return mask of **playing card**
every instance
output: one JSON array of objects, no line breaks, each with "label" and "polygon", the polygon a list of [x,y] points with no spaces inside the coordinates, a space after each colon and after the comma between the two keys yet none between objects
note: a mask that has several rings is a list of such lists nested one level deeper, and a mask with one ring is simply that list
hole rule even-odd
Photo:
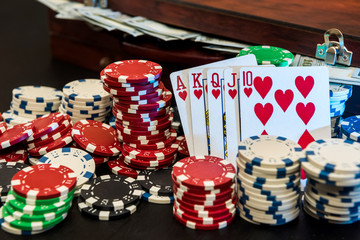
[{"label": "playing card", "polygon": [[263,134],[281,136],[291,139],[299,143],[303,148],[316,139],[330,137],[330,117],[329,94],[329,76],[327,67],[245,67],[240,69],[239,76],[240,103],[241,121],[241,139],[245,139],[251,136]]}]

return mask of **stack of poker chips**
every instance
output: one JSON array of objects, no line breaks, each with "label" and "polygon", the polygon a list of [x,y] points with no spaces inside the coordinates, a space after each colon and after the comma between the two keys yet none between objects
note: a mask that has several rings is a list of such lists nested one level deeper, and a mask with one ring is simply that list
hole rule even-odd
[{"label": "stack of poker chips", "polygon": [[32,235],[44,232],[52,228],[65,219],[72,203],[73,195],[76,183],[76,177],[71,169],[64,166],[44,164],[24,168],[16,173],[11,180],[11,189],[7,197],[6,203],[0,209],[0,224],[2,229],[7,232],[18,235]]},{"label": "stack of poker chips", "polygon": [[240,217],[247,221],[255,224],[274,225],[281,225],[290,222],[298,217],[300,210],[298,202],[300,191],[300,160],[304,155],[301,147],[296,143],[288,139],[281,137],[264,135],[247,138],[239,144],[239,152],[237,161],[238,173],[237,171],[238,191],[238,208],[240,213]]},{"label": "stack of poker chips", "polygon": [[3,116],[7,124],[11,125],[15,125],[28,122],[34,119],[50,113],[57,112],[59,107],[62,96],[62,92],[59,90],[51,87],[41,86],[22,86],[17,88],[13,89],[12,94],[12,100],[11,105],[9,110],[3,113]]},{"label": "stack of poker chips", "polygon": [[109,170],[114,174],[117,175],[131,177],[137,179],[137,177],[140,172],[139,170],[136,170],[128,166],[124,163],[124,160],[121,155],[119,158],[111,160],[107,162]]},{"label": "stack of poker chips", "polygon": [[80,149],[76,148],[61,148],[52,151],[46,154],[40,158],[38,164],[56,164],[65,166],[71,169],[75,174],[77,178],[76,189],[74,196],[78,196],[80,192],[81,187],[86,183],[93,177],[95,170],[95,164],[94,160],[91,155],[84,151]]},{"label": "stack of poker chips", "polygon": [[167,167],[162,169],[152,170],[144,170],[139,173],[137,177],[137,180],[143,188],[144,192],[142,195],[143,200],[151,203],[160,204],[171,204],[174,202],[173,191],[172,180],[171,175],[172,171],[172,167]]},{"label": "stack of poker chips", "polygon": [[116,130],[109,125],[98,121],[92,120],[80,120],[73,125],[72,132],[72,136],[74,140],[76,147],[83,149],[89,153],[94,160],[96,165],[98,166],[109,161],[109,158],[114,157],[118,157],[121,153],[121,145],[117,138]]},{"label": "stack of poker chips", "polygon": [[1,196],[0,203],[0,207],[6,200],[6,198],[10,190],[10,185],[13,175],[24,168],[28,167],[28,166],[22,163],[12,161],[10,162],[0,162],[0,198]]},{"label": "stack of poker chips", "polygon": [[340,131],[340,127],[341,117],[343,114],[345,110],[345,104],[347,100],[351,97],[352,93],[352,85],[347,85],[334,83],[330,83],[330,106],[331,128],[331,136],[335,138],[339,136]]},{"label": "stack of poker chips", "polygon": [[173,209],[174,217],[182,224],[189,228],[194,229],[209,230],[225,228],[234,220],[236,211],[235,174],[235,169],[231,163],[226,160],[212,156],[193,156],[181,160],[174,164],[172,173],[174,197],[175,198]]},{"label": "stack of poker chips", "polygon": [[358,116],[352,116],[345,119],[341,122],[341,137],[345,139],[349,139],[358,142],[360,142],[360,115],[356,115]]},{"label": "stack of poker chips", "polygon": [[26,140],[27,149],[31,159],[30,163],[33,164],[37,162],[34,158],[38,158],[47,153],[53,150],[64,147],[72,142],[71,132],[72,126],[69,115],[56,112],[58,113],[52,113],[35,119],[30,122],[34,126],[33,134],[29,137]]},{"label": "stack of poker chips", "polygon": [[81,213],[85,215],[102,221],[106,221],[118,219],[131,215],[135,212],[140,201],[143,191],[139,183],[133,178],[114,175],[104,175],[91,179],[90,181],[82,186],[78,200],[78,208]]},{"label": "stack of poker chips", "polygon": [[83,119],[100,121],[103,122],[107,119],[108,115],[111,110],[112,98],[111,100],[110,94],[103,90],[102,85],[102,81],[98,79],[80,79],[82,80],[77,80],[67,83],[63,88],[63,98],[59,110],[61,112],[70,115],[73,123]]},{"label": "stack of poker chips", "polygon": [[[142,60],[126,60],[113,63],[107,66],[101,73],[101,78],[104,82],[103,88],[112,95],[114,103],[113,106],[113,113],[116,118],[115,124],[118,134],[119,140],[123,142],[123,154],[124,162],[129,166],[136,169],[147,170],[166,167],[172,164],[176,158],[176,151],[170,151],[175,154],[169,155],[168,153],[167,158],[157,157],[157,153],[165,152],[169,152],[169,148],[173,149],[178,147],[175,143],[177,134],[175,129],[170,128],[173,117],[173,115],[170,111],[171,100],[172,96],[171,92],[165,88],[160,79],[162,68],[159,64],[150,61]],[[146,154],[137,154],[137,152],[146,152]],[[136,156],[141,155],[141,157]]]},{"label": "stack of poker chips", "polygon": [[349,140],[339,139],[325,139],[318,140],[308,145],[306,149],[306,158],[302,159],[301,164],[308,177],[308,181],[304,195],[304,211],[310,216],[317,219],[336,224],[348,224],[359,221],[360,215],[360,181],[359,177],[360,169],[360,143]]}]

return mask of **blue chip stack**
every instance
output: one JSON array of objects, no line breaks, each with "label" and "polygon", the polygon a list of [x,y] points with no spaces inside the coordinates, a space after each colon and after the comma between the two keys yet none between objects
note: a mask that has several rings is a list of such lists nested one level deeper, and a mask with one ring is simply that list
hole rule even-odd
[{"label": "blue chip stack", "polygon": [[360,143],[349,140],[341,139],[327,139],[323,140],[318,140],[308,145],[305,151],[307,157],[301,160],[301,165],[306,173],[308,180],[304,195],[303,203],[304,211],[310,216],[316,219],[337,224],[349,224],[359,221],[360,215]]},{"label": "blue chip stack", "polygon": [[329,89],[330,97],[330,106],[331,128],[331,136],[337,138],[340,132],[340,127],[341,117],[343,114],[345,110],[345,104],[347,100],[351,97],[352,93],[352,87],[351,85],[347,85],[334,83],[330,83]]},{"label": "blue chip stack", "polygon": [[297,218],[300,210],[298,202],[300,191],[300,159],[305,156],[300,145],[290,140],[283,137],[269,136],[262,135],[248,138],[239,144],[239,153],[237,161],[238,202],[237,206],[241,218],[251,223],[265,225],[280,225],[285,224]]},{"label": "blue chip stack", "polygon": [[345,139],[350,139],[357,142],[360,142],[360,115],[356,115],[358,116],[352,116],[345,119],[341,122],[341,137]]}]

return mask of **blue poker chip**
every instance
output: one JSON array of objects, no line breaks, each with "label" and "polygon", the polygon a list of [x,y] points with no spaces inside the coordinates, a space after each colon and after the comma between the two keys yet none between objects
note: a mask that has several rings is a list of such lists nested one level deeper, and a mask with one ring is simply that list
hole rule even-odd
[{"label": "blue poker chip", "polygon": [[360,142],[360,115],[356,115],[358,116],[352,116],[345,119],[341,122],[341,133],[348,137],[349,138],[355,141]]},{"label": "blue poker chip", "polygon": [[142,199],[147,202],[151,203],[160,204],[172,204],[174,201],[174,197],[172,196],[159,196],[155,195],[145,192],[142,195]]},{"label": "blue poker chip", "polygon": [[330,97],[335,97],[339,96],[348,95],[352,92],[352,85],[348,85],[335,83],[330,83],[329,89],[330,95]]},{"label": "blue poker chip", "polygon": [[330,112],[330,117],[335,117],[342,116],[345,111],[345,107],[343,110],[336,111],[334,112]]},{"label": "blue poker chip", "polygon": [[115,129],[116,129],[116,123],[115,125],[116,117],[112,115],[109,120],[109,125]]}]

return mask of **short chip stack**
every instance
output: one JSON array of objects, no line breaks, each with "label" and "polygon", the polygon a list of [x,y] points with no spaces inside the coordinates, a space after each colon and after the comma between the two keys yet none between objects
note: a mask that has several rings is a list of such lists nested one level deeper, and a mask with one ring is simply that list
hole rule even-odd
[{"label": "short chip stack", "polygon": [[109,125],[98,121],[92,120],[80,120],[73,125],[72,132],[72,136],[75,142],[77,147],[85,150],[90,153],[95,162],[97,166],[107,162],[110,157],[118,157],[121,153],[121,145],[118,140],[116,130]]},{"label": "short chip stack", "polygon": [[122,156],[119,157],[119,158],[111,160],[107,162],[109,168],[113,174],[130,177],[137,179],[137,177],[140,171],[138,170],[136,170],[130,167],[125,164]]},{"label": "short chip stack", "polygon": [[302,159],[302,167],[308,176],[308,181],[304,195],[304,211],[309,215],[314,218],[328,222],[338,224],[350,224],[359,221],[360,215],[360,143],[351,140],[337,139],[322,139],[309,144],[306,150],[306,158]]},{"label": "short chip stack", "polygon": [[240,217],[254,224],[275,225],[281,225],[290,222],[298,217],[300,210],[299,206],[300,182],[300,160],[304,155],[301,146],[291,140],[281,137],[262,135],[248,138],[241,142],[239,146],[239,153],[237,161],[238,173],[237,172],[238,190],[238,198],[239,196],[238,208],[240,212]]},{"label": "short chip stack", "polygon": [[352,93],[352,85],[347,85],[334,83],[330,83],[330,105],[331,127],[331,136],[337,138],[340,132],[340,127],[341,117],[343,114],[345,110],[345,104],[347,100],[351,97]]},{"label": "short chip stack", "polygon": [[43,86],[23,86],[13,89],[12,94],[12,100],[11,105],[9,111],[4,112],[3,116],[6,122],[11,125],[15,125],[23,123],[28,122],[33,119],[40,117],[47,114],[57,112],[62,98],[62,92],[59,90],[51,87]]},{"label": "short chip stack", "polygon": [[52,113],[35,119],[30,122],[34,126],[34,131],[32,135],[26,139],[27,149],[31,157],[40,157],[45,154],[53,150],[64,147],[72,142],[71,132],[72,126],[69,115],[56,112],[58,113]]},{"label": "short chip stack", "polygon": [[7,232],[18,235],[28,235],[39,234],[52,228],[65,219],[72,203],[73,194],[76,184],[76,177],[71,169],[64,166],[45,164],[25,168],[17,172],[13,177],[11,181],[12,190],[8,194],[6,202],[0,210],[0,224],[2,229]]},{"label": "short chip stack", "polygon": [[102,81],[98,79],[80,79],[67,83],[63,88],[63,97],[59,111],[66,114],[70,115],[73,123],[83,119],[94,120],[103,122],[107,119],[108,115],[111,110],[112,98],[111,100],[110,94],[103,90],[102,85]]},{"label": "short chip stack", "polygon": [[341,137],[345,139],[349,139],[358,142],[360,142],[360,115],[356,115],[358,116],[352,116],[345,119],[341,122]]},{"label": "short chip stack", "polygon": [[[168,155],[167,158],[157,157],[157,153],[164,151],[168,151],[167,148],[177,148],[176,141],[177,132],[171,126],[173,115],[170,111],[171,100],[172,96],[171,92],[165,88],[160,80],[162,68],[159,64],[150,61],[142,60],[126,60],[112,63],[105,68],[101,73],[101,78],[104,82],[103,88],[112,95],[114,103],[113,106],[113,113],[116,118],[115,124],[118,134],[119,140],[123,142],[123,150],[124,162],[129,166],[136,169],[147,170],[166,167],[172,164],[176,158],[176,150],[173,155]],[[135,151],[141,152],[145,150],[147,155],[139,153],[141,157],[135,154]],[[134,151],[134,155],[129,152]]]},{"label": "short chip stack", "polygon": [[143,191],[139,183],[133,178],[114,175],[104,175],[94,178],[82,186],[78,200],[78,208],[81,213],[87,216],[103,221],[116,220],[133,214],[136,210],[141,198]]},{"label": "short chip stack", "polygon": [[167,167],[162,169],[154,170],[144,170],[139,173],[137,179],[140,184],[145,192],[143,193],[142,198],[143,200],[151,203],[160,204],[170,204],[174,202],[173,191],[173,186],[171,175],[172,171],[172,167]]},{"label": "short chip stack", "polygon": [[177,220],[188,228],[206,230],[219,229],[227,227],[235,218],[236,205],[235,182],[235,169],[231,163],[226,160],[212,156],[192,156],[181,160],[174,164],[172,174],[175,203],[173,208],[174,216]]}]

